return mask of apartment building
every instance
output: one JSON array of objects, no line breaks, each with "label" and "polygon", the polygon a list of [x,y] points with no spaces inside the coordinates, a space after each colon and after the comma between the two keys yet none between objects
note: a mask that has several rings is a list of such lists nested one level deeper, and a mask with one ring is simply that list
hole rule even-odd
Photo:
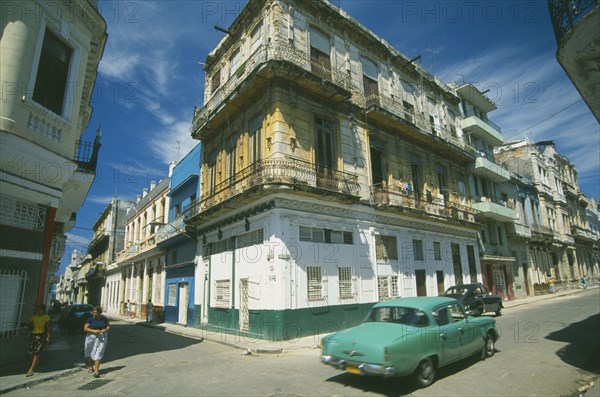
[{"label": "apartment building", "polygon": [[510,172],[496,161],[494,153],[494,148],[503,143],[501,128],[489,119],[488,114],[497,109],[496,104],[479,91],[473,84],[464,84],[456,87],[456,91],[461,101],[461,118],[460,122],[466,141],[477,151],[477,156],[473,164],[469,179],[472,207],[478,211],[477,221],[485,225],[480,234],[481,261],[483,282],[489,290],[507,300],[514,299],[514,291],[512,283],[515,259],[508,244],[507,229],[511,227],[516,218],[515,205],[514,199],[509,198],[508,192],[504,191],[502,183],[510,180]]},{"label": "apartment building", "polygon": [[[182,159],[174,165],[170,180],[171,186],[168,194],[170,201],[168,212],[168,223],[158,229],[157,246],[165,252],[165,301],[157,304],[164,305],[164,321],[191,326],[198,323],[198,313],[196,309],[194,295],[195,290],[196,256],[197,243],[195,229],[185,226],[185,220],[195,215],[200,191],[200,185],[199,181],[200,171],[201,145],[198,144]],[[197,282],[204,283],[204,277]]]},{"label": "apartment building", "polygon": [[207,59],[204,106],[195,109],[191,135],[202,142],[201,197],[196,214],[185,221],[196,230],[198,242],[195,299],[198,321],[206,326],[259,338],[284,339],[336,330],[360,322],[371,303],[397,296],[436,296],[454,284],[482,281],[478,236],[482,226],[476,219],[480,211],[473,209],[470,176],[478,154],[466,140],[461,124],[461,98],[450,88],[338,8],[325,1],[304,2],[264,0],[249,2]]},{"label": "apartment building", "polygon": [[[138,196],[133,207],[125,216],[124,248],[117,255],[116,263],[107,269],[106,284],[102,291],[102,300],[105,304],[107,313],[126,314],[124,305],[128,300],[133,304],[132,316],[144,318],[146,313],[146,304],[149,300],[153,302],[164,302],[164,272],[165,260],[164,251],[157,247],[157,232],[159,228],[168,222],[168,215],[169,199],[168,194],[170,178],[167,177],[158,182],[151,182],[149,188],[144,188],[142,194]],[[158,310],[162,309],[162,305],[156,304]]]},{"label": "apartment building", "polygon": [[95,177],[100,138],[99,130],[93,143],[81,139],[88,125],[92,111],[90,101],[98,67],[106,40],[106,23],[97,8],[97,1],[46,2],[36,1],[3,2],[1,17],[0,54],[3,98],[0,113],[0,283],[0,296],[3,306],[0,316],[1,332],[15,330],[21,319],[30,317],[34,312],[35,304],[49,301],[49,275],[54,274],[64,251],[65,241],[64,233],[72,229],[79,210]]},{"label": "apartment building", "polygon": [[[569,160],[557,152],[553,141],[544,141],[533,143],[526,140],[504,143],[496,149],[496,158],[500,159],[507,168],[531,180],[538,193],[539,208],[533,208],[537,215],[532,217],[530,226],[532,235],[529,246],[531,267],[546,272],[544,283],[551,277],[560,282],[571,283],[583,276],[591,275],[597,272],[590,254],[596,241],[587,223],[586,209],[587,200],[579,188],[576,169]],[[542,277],[537,278],[541,282]]]}]

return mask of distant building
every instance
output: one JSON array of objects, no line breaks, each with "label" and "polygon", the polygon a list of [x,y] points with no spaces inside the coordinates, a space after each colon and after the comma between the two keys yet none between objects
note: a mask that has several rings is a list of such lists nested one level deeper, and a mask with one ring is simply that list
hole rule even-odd
[{"label": "distant building", "polygon": [[507,142],[496,149],[496,157],[510,170],[516,172],[532,181],[538,193],[538,200],[533,202],[533,215],[530,220],[531,238],[528,245],[531,266],[534,271],[535,283],[545,283],[551,278],[566,283],[576,282],[582,276],[596,275],[598,271],[593,262],[591,254],[596,238],[588,227],[585,208],[588,204],[584,194],[580,191],[575,168],[569,160],[558,153],[552,140],[533,143],[526,140],[521,141]]},{"label": "distant building", "polygon": [[88,125],[92,111],[90,103],[98,66],[106,43],[106,23],[98,10],[96,1],[31,1],[3,2],[1,15],[0,54],[0,75],[2,79],[2,103],[0,114],[0,298],[3,306],[0,315],[1,332],[15,329],[21,320],[34,314],[35,304],[47,302],[49,297],[49,275],[55,273],[65,248],[65,233],[73,227],[76,217],[95,177],[100,139],[99,131],[94,142],[82,142],[81,138]]},{"label": "distant building", "polygon": [[[165,251],[165,302],[154,302],[154,305],[164,306],[164,322],[177,323],[191,326],[199,323],[199,311],[195,304],[196,266],[196,255],[197,243],[195,229],[185,225],[185,220],[195,215],[197,210],[200,196],[200,179],[201,145],[198,144],[181,160],[174,166],[170,179],[168,223],[160,227],[157,233],[157,247]],[[204,278],[200,278],[198,282],[203,282]]]},{"label": "distant building", "polygon": [[[171,178],[167,177],[157,183],[152,181],[149,188],[143,188],[142,195],[138,196],[133,207],[125,216],[125,227],[124,246],[117,256],[116,263],[110,265],[107,270],[105,286],[102,290],[102,301],[105,305],[108,313],[119,313],[124,314],[124,304],[128,299],[133,305],[132,314],[136,317],[145,318],[146,304],[149,300],[153,302],[162,302],[164,298],[164,276],[165,256],[163,251],[157,247],[157,232],[159,228],[168,222],[169,197],[167,195]],[[158,305],[157,309],[163,309]]]},{"label": "distant building", "polygon": [[596,118],[600,123],[600,75],[598,68],[600,61],[600,15],[600,8],[598,0],[549,0],[548,2],[551,19],[555,34],[558,47],[556,56],[558,61]]},{"label": "distant building", "polygon": [[110,266],[116,262],[118,252],[122,251],[124,247],[125,223],[127,213],[132,209],[135,203],[113,197],[111,201],[106,207],[92,227],[94,234],[92,241],[88,244],[87,254],[83,262],[83,266],[80,270],[78,279],[81,287],[80,295],[84,296],[83,303],[88,303],[95,306],[105,306],[108,300],[101,300],[101,292],[106,283],[106,273]]}]

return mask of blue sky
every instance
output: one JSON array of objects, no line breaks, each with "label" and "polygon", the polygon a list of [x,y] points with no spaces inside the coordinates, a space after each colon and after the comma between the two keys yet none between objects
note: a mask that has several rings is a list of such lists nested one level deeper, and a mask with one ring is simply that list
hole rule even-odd
[{"label": "blue sky", "polygon": [[[556,44],[546,0],[450,1],[396,1],[334,0],[335,4],[410,58],[421,55],[421,65],[447,82],[470,82],[482,89],[491,89],[487,94],[499,107],[488,116],[502,128],[505,140],[529,137],[534,141],[554,139],[558,151],[569,158],[577,167],[582,192],[600,199],[600,128],[597,122],[556,60]],[[216,23],[227,28],[245,5],[245,1],[101,1],[99,7],[108,25],[108,41],[100,66],[92,103],[94,110],[85,138],[92,141],[96,129],[100,124],[103,134],[97,177],[77,218],[76,226],[67,236],[67,248],[60,269],[67,265],[72,249],[85,250],[92,236],[92,226],[112,196],[133,200],[151,181],[166,177],[169,162],[182,157],[196,144],[189,132],[194,106],[202,106],[204,73],[200,64],[224,35],[213,28]]]}]

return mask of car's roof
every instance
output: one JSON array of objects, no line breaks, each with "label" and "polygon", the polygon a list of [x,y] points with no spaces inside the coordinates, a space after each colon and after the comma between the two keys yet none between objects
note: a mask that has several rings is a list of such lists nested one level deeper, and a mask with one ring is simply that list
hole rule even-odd
[{"label": "car's roof", "polygon": [[479,283],[474,283],[476,284],[467,284],[455,285],[447,289],[457,288],[462,289],[468,289],[473,288],[480,287],[483,285]]},{"label": "car's roof", "polygon": [[438,297],[420,297],[398,298],[382,301],[374,305],[373,307],[383,307],[387,306],[408,307],[420,309],[425,310],[430,310],[439,305],[452,303],[456,301],[456,299],[448,297],[440,296]]}]

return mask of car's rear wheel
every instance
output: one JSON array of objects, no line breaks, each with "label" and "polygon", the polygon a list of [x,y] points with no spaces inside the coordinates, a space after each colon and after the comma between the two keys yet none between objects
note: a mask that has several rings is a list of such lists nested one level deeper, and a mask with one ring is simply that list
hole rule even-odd
[{"label": "car's rear wheel", "polygon": [[493,336],[491,332],[489,332],[486,336],[484,345],[482,349],[481,355],[481,359],[484,360],[493,356],[494,356],[495,352],[495,341]]},{"label": "car's rear wheel", "polygon": [[416,382],[419,387],[428,387],[433,383],[435,378],[436,366],[432,358],[428,357],[421,361],[417,367],[414,374],[414,378]]},{"label": "car's rear wheel", "polygon": [[495,316],[501,316],[502,314],[502,308],[500,307],[499,306],[495,313]]}]

